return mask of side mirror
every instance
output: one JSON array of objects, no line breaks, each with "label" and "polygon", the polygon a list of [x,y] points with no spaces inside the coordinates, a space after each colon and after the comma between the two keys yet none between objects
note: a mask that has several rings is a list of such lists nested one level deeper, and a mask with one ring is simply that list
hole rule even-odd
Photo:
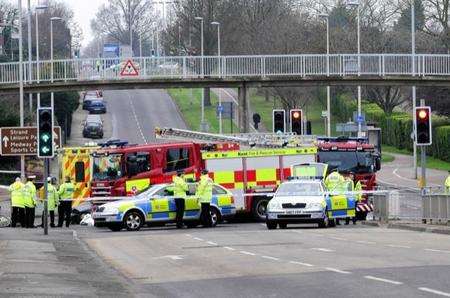
[{"label": "side mirror", "polygon": [[376,171],[380,171],[381,169],[381,159],[379,156],[375,158],[375,165]]}]

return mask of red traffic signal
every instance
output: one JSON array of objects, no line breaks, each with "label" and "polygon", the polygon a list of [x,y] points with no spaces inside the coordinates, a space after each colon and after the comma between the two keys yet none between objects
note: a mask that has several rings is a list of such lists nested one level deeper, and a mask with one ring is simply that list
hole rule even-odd
[{"label": "red traffic signal", "polygon": [[291,132],[295,133],[298,135],[302,135],[302,128],[303,114],[301,109],[294,109],[290,110],[290,120]]},{"label": "red traffic signal", "polygon": [[415,123],[416,121],[416,127],[415,136],[417,145],[422,146],[427,146],[432,144],[432,135],[431,112],[431,107],[416,107],[415,112],[416,118]]}]

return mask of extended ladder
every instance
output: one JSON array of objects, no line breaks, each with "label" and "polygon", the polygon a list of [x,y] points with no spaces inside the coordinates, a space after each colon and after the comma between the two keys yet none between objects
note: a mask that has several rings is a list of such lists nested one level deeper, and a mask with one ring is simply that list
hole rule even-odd
[{"label": "extended ladder", "polygon": [[285,147],[307,147],[316,144],[317,138],[314,136],[300,136],[293,133],[275,134],[277,133],[260,133],[236,134],[228,135],[200,132],[174,128],[155,128],[155,132],[156,138],[163,139],[169,139],[193,141],[214,142],[230,142],[237,143],[243,146],[256,147],[276,148]]}]

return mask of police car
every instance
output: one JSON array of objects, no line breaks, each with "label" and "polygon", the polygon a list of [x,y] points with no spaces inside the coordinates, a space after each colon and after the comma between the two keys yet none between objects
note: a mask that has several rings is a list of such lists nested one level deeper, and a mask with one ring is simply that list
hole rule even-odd
[{"label": "police car", "polygon": [[[97,227],[107,227],[113,231],[119,231],[124,228],[130,231],[138,231],[144,224],[151,225],[153,224],[162,225],[175,222],[176,210],[175,202],[170,184],[155,185],[135,196],[112,202],[99,206],[93,214],[94,224]],[[211,206],[211,214],[213,226],[222,220],[235,216],[236,210],[232,193],[218,184],[214,184]],[[189,192],[185,201],[185,213],[184,218],[185,222],[188,227],[194,227],[198,225],[200,214],[199,204],[195,195],[196,183],[189,183]]]},{"label": "police car", "polygon": [[[323,182],[324,173],[321,178],[301,175],[297,177],[294,177],[280,185],[267,206],[266,223],[268,229],[276,229],[278,225],[281,228],[286,228],[288,224],[299,223],[317,223],[321,228],[332,227],[336,225],[336,219],[343,219],[355,217],[355,212],[356,200],[355,195],[328,193]],[[309,164],[297,169],[293,169],[292,172],[301,172],[310,173],[315,171],[319,164]],[[324,170],[326,173],[326,166]]]}]

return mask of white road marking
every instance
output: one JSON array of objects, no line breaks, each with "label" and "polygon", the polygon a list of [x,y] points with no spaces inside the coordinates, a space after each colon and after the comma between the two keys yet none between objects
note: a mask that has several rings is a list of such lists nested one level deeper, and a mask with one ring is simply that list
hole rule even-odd
[{"label": "white road marking", "polygon": [[411,248],[410,246],[398,245],[392,244],[388,244],[390,245],[386,245],[386,246],[394,248],[403,248],[407,249]]},{"label": "white road marking", "polygon": [[361,240],[360,241],[356,241],[356,243],[365,244],[376,244],[376,242],[367,241]]},{"label": "white road marking", "polygon": [[417,288],[422,291],[431,293],[442,296],[449,297],[450,297],[450,293],[443,292],[441,291],[428,288],[424,287],[419,287],[421,288]]},{"label": "white road marking", "polygon": [[450,253],[450,251],[445,250],[433,249],[425,248],[427,249],[423,249],[426,251],[435,252]]},{"label": "white road marking", "polygon": [[324,252],[332,252],[335,251],[330,249],[324,248],[311,248],[311,250],[319,251]]},{"label": "white road marking", "polygon": [[214,242],[209,241],[205,242],[208,243],[208,244],[217,246],[218,244]]},{"label": "white road marking", "polygon": [[77,241],[79,240],[77,233],[77,231],[73,230],[72,229],[73,235],[73,239]]},{"label": "white road marking", "polygon": [[181,260],[185,257],[182,255],[168,255],[166,256],[156,257],[152,259],[166,259],[177,260]]},{"label": "white road marking", "polygon": [[127,96],[129,96],[129,100],[132,112],[136,122],[136,124],[138,128],[140,134],[145,144],[148,144],[148,142],[143,133],[139,120],[137,116],[135,107],[130,95]]},{"label": "white road marking", "polygon": [[203,239],[196,237],[192,238],[199,241],[205,241]]},{"label": "white road marking", "polygon": [[313,267],[314,265],[307,263],[300,262],[294,261],[293,261],[288,262],[292,264],[299,265],[309,267]]},{"label": "white road marking", "polygon": [[347,239],[338,237],[337,237],[332,236],[328,238],[341,241],[347,241]]},{"label": "white road marking", "polygon": [[222,248],[232,251],[233,251],[237,250],[231,247],[226,246]]},{"label": "white road marking", "polygon": [[372,280],[388,283],[396,285],[400,285],[404,283],[401,282],[392,280],[381,278],[376,277],[368,275],[369,276],[364,276],[364,278],[371,280]]},{"label": "white road marking", "polygon": [[240,251],[241,254],[249,255],[254,256],[257,254],[245,251]]},{"label": "white road marking", "polygon": [[326,267],[325,269],[332,272],[343,274],[351,274],[351,272],[338,269],[329,267]]},{"label": "white road marking", "polygon": [[275,257],[267,256],[260,256],[263,258],[276,261],[279,261],[280,259]]},{"label": "white road marking", "polygon": [[190,234],[185,234],[185,236],[189,237],[193,236]]},{"label": "white road marking", "polygon": [[414,179],[412,179],[404,177],[398,174],[397,175],[397,170],[398,172],[399,168],[395,168],[397,169],[394,169],[392,173],[397,177],[400,179],[407,181],[417,181]]}]

